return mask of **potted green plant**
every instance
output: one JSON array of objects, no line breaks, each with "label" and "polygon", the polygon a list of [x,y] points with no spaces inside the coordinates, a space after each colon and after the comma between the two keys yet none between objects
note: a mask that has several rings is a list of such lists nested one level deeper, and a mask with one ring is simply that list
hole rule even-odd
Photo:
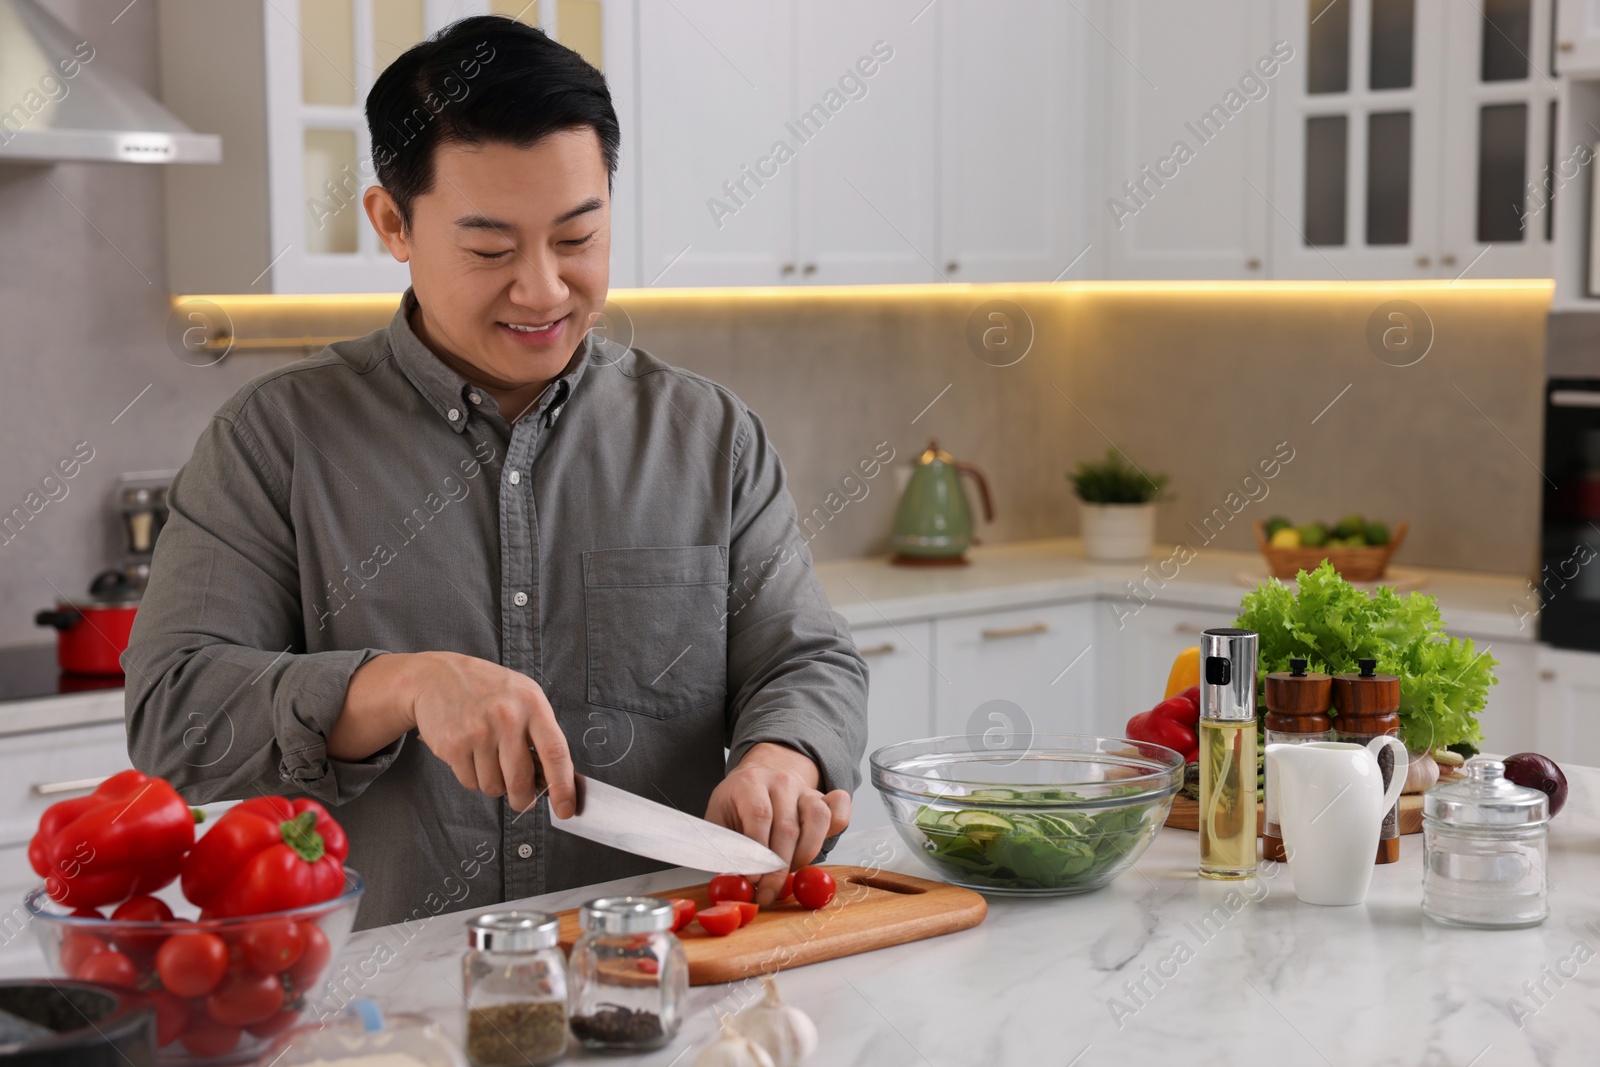
[{"label": "potted green plant", "polygon": [[1124,561],[1148,558],[1154,545],[1156,504],[1170,479],[1164,474],[1145,474],[1114,448],[1108,451],[1104,460],[1094,463],[1082,462],[1068,475],[1080,504],[1082,534],[1088,559],[1100,561]]}]

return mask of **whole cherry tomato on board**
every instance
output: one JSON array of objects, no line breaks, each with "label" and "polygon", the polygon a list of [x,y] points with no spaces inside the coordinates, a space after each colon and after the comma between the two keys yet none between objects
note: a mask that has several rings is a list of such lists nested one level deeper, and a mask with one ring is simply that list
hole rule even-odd
[{"label": "whole cherry tomato on board", "polygon": [[720,874],[712,878],[707,888],[708,899],[715,905],[732,901],[753,902],[755,898],[755,889],[751,882],[742,875],[734,874]]},{"label": "whole cherry tomato on board", "polygon": [[796,873],[793,889],[796,900],[804,907],[813,910],[825,907],[834,899],[836,892],[836,882],[827,871],[815,866],[807,866]]}]

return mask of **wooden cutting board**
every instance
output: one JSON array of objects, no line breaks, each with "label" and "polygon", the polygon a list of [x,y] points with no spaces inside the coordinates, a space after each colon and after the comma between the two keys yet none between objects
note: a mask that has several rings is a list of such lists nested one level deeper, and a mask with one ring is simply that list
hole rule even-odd
[{"label": "wooden cutting board", "polygon": [[[695,923],[679,933],[688,959],[691,986],[717,984],[959,931],[978,925],[986,916],[987,901],[974,891],[918,877],[857,866],[826,865],[837,884],[837,896],[828,907],[812,912],[791,900],[764,908],[750,924],[724,937],[711,937]],[[560,947],[569,952],[580,933],[576,909],[557,913],[561,923]],[[708,905],[705,883],[651,894],[661,898],[681,897],[693,900],[699,908]]]},{"label": "wooden cutting board", "polygon": [[[1399,803],[1399,828],[1402,835],[1422,833],[1422,797],[1419,793],[1401,796]],[[1179,796],[1174,798],[1173,806],[1165,825],[1169,827],[1197,832],[1199,823],[1199,807],[1198,802]],[[1259,837],[1264,821],[1264,808],[1258,804],[1257,811],[1257,832]]]}]

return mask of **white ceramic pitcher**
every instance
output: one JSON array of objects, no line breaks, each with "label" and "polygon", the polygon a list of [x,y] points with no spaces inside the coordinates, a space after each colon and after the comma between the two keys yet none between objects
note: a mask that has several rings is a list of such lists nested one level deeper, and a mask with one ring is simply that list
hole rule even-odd
[{"label": "white ceramic pitcher", "polygon": [[[1373,738],[1366,746],[1344,742],[1313,742],[1301,744],[1274,744],[1266,746],[1267,784],[1279,821],[1297,898],[1309,904],[1342,906],[1362,903],[1371,881],[1382,822],[1404,788],[1409,757],[1405,745],[1394,735]],[[1395,760],[1392,778],[1386,791],[1377,755],[1385,745],[1392,748]]]}]

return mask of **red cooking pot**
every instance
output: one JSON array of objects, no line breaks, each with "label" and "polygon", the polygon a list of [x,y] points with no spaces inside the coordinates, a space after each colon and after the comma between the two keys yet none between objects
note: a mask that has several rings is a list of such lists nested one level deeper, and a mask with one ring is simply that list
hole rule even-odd
[{"label": "red cooking pot", "polygon": [[64,673],[121,677],[120,655],[126,650],[139,601],[122,572],[107,571],[94,580],[87,600],[59,600],[55,608],[38,612],[34,618],[37,625],[54,627],[58,632],[58,664]]}]

